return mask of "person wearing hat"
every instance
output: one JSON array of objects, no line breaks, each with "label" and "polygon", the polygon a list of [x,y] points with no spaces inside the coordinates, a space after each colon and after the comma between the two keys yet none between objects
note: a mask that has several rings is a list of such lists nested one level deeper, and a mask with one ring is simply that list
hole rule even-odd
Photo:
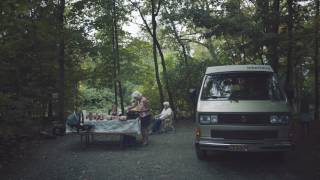
[{"label": "person wearing hat", "polygon": [[148,128],[150,124],[151,120],[151,115],[149,102],[147,98],[143,96],[140,92],[136,91],[132,93],[132,98],[138,103],[136,104],[138,105],[129,107],[128,110],[129,111],[135,108],[139,113],[139,117],[141,121],[142,140],[143,145],[147,145],[148,143]]},{"label": "person wearing hat", "polygon": [[152,131],[153,133],[158,132],[161,130],[167,129],[168,127],[172,128],[172,124],[173,112],[170,106],[169,102],[164,102],[163,105],[164,107],[162,111],[159,115],[155,116],[155,122],[153,126]]}]

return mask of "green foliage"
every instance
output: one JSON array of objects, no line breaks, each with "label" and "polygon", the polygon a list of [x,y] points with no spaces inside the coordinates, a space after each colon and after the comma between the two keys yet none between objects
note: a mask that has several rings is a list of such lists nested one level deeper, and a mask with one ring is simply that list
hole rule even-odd
[{"label": "green foliage", "polygon": [[108,112],[109,109],[111,109],[113,102],[113,93],[110,89],[104,88],[105,89],[88,88],[81,86],[80,87],[80,93],[81,109],[83,109],[89,111],[95,111]]},{"label": "green foliage", "polygon": [[[191,111],[192,107],[187,89],[200,87],[201,79],[207,66],[234,64],[270,64],[275,50],[279,59],[278,72],[281,80],[286,80],[288,59],[287,57],[289,44],[293,49],[293,62],[295,69],[294,77],[297,84],[296,91],[299,96],[312,99],[314,94],[314,64],[313,60],[314,28],[314,3],[294,3],[294,12],[293,41],[288,41],[288,14],[285,1],[280,1],[280,11],[278,32],[271,32],[276,18],[273,12],[273,1],[254,1],[227,0],[221,1],[197,0],[187,0],[183,1],[162,1],[158,24],[158,39],[163,50],[169,78],[169,87],[173,92],[175,103],[179,110]],[[122,29],[122,25],[129,22],[131,18],[135,19],[140,17],[133,16],[135,8],[128,1],[116,0],[119,34],[120,74],[115,78],[113,74],[114,68],[114,56],[112,50],[112,0],[101,1],[90,0],[68,1],[65,11],[65,17],[66,21],[64,34],[65,46],[65,62],[66,76],[65,87],[66,111],[72,111],[79,108],[94,111],[105,111],[109,109],[114,101],[114,82],[121,79],[125,105],[129,105],[131,92],[137,90],[141,91],[149,100],[154,111],[159,110],[159,98],[154,69],[151,39],[144,27],[139,37],[132,37]],[[57,101],[51,94],[58,92],[58,51],[60,35],[58,29],[58,1],[48,1],[36,0],[32,1],[2,0],[0,4],[0,120],[1,129],[0,134],[13,134],[22,129],[16,128],[17,124],[22,126],[40,125],[46,122],[50,115],[49,107],[53,105],[52,116],[57,112]],[[149,1],[138,1],[138,4],[147,20],[151,9]],[[160,67],[161,81],[165,82],[162,70]],[[272,49],[273,44],[277,44],[276,50]],[[165,100],[169,99],[165,91]]]},{"label": "green foliage", "polygon": [[[50,116],[55,115],[58,110],[52,97],[52,93],[58,92],[57,88],[58,82],[58,41],[61,34],[58,34],[57,25],[58,20],[56,15],[59,7],[55,2],[47,2],[39,0],[33,1],[13,1],[3,0],[0,6],[1,15],[0,40],[0,65],[1,69],[0,74],[0,86],[1,112],[0,116],[1,132],[2,135],[8,135],[22,132],[25,126],[39,126],[46,123]],[[92,52],[92,42],[87,39],[83,28],[78,23],[78,26],[66,26],[65,35],[64,33],[66,48],[65,52],[66,86],[65,92],[66,96],[66,108],[70,110],[75,108],[77,96],[77,83],[83,78],[83,74],[80,65],[85,58]],[[55,108],[52,110],[48,110],[51,105]]]}]

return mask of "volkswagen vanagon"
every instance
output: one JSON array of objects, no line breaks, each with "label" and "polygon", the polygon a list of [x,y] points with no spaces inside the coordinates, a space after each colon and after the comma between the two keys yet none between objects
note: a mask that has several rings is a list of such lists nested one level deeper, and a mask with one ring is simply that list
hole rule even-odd
[{"label": "volkswagen vanagon", "polygon": [[197,157],[202,160],[206,155],[207,151],[233,151],[260,152],[264,151],[281,152],[289,151],[292,147],[290,126],[290,110],[286,95],[280,86],[275,73],[269,65],[229,65],[225,66],[220,66],[208,67],[204,76],[197,102],[196,115],[196,133],[195,146]]}]

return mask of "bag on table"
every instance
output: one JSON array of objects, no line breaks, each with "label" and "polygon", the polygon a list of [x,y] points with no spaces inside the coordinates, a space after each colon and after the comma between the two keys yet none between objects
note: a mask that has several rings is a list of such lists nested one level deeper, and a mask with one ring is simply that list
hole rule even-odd
[{"label": "bag on table", "polygon": [[80,117],[77,116],[76,113],[74,113],[72,114],[67,117],[66,124],[71,127],[76,127],[80,126]]}]

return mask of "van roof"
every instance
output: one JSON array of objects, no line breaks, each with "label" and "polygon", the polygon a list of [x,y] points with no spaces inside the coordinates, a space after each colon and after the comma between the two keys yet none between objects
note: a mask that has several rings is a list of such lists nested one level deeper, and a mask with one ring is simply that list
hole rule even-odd
[{"label": "van roof", "polygon": [[274,72],[270,65],[226,65],[222,66],[216,66],[208,67],[206,71],[206,74],[209,74],[223,72],[239,72],[243,71],[248,72],[248,71],[257,72]]}]

